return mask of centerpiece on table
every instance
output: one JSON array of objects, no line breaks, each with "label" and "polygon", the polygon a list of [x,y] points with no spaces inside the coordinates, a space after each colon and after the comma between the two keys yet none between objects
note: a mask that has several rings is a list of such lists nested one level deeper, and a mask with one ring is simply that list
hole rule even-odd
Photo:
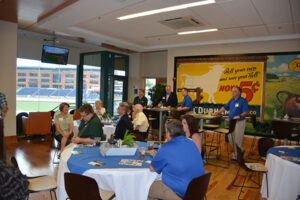
[{"label": "centerpiece on table", "polygon": [[135,155],[138,145],[135,144],[135,140],[133,139],[136,137],[128,133],[129,131],[127,130],[124,136],[123,140],[121,140],[115,141],[114,139],[110,139],[108,142],[104,143],[100,146],[100,151],[103,157],[104,156],[131,156]]}]

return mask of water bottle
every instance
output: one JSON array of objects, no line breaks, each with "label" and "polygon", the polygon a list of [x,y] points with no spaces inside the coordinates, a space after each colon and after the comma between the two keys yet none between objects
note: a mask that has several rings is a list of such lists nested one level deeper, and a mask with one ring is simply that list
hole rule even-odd
[{"label": "water bottle", "polygon": [[275,108],[273,115],[274,120],[276,117],[277,119],[277,112]]}]

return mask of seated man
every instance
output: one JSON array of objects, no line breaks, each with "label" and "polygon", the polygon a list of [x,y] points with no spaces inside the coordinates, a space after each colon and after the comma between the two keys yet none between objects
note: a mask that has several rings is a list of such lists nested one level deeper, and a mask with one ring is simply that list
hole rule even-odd
[{"label": "seated man", "polygon": [[166,123],[166,143],[162,145],[162,146],[155,155],[154,151],[152,151],[154,157],[151,163],[150,167],[150,171],[160,173],[162,173],[162,181],[155,181],[151,186],[149,193],[149,197],[153,198],[164,199],[173,199],[178,200],[182,199],[178,195],[184,197],[188,186],[191,180],[204,174],[203,162],[201,156],[197,147],[194,142],[186,138],[181,122],[178,120],[173,120]]},{"label": "seated man", "polygon": [[131,121],[128,116],[129,105],[125,102],[121,102],[119,105],[118,109],[117,111],[120,116],[120,118],[119,122],[118,122],[116,127],[115,134],[116,139],[123,139],[126,131],[127,130],[131,131],[133,128]]},{"label": "seated man", "polygon": [[139,132],[139,136],[142,136],[142,140],[144,140],[147,134],[147,132],[149,125],[148,120],[144,113],[143,112],[143,106],[141,104],[137,104],[133,106],[133,109],[135,113],[135,118],[132,123],[133,123],[134,130],[135,130]]},{"label": "seated man", "polygon": [[100,120],[94,112],[93,107],[89,104],[85,104],[80,107],[79,111],[82,117],[82,119],[78,129],[77,130],[74,137],[72,138],[72,142],[75,143],[91,142],[95,142],[94,138],[97,137],[101,137],[102,141],[104,138],[104,136]]},{"label": "seated man", "polygon": [[189,96],[187,88],[182,88],[182,94],[184,98],[180,107],[177,108],[178,111],[192,112],[193,108],[192,101],[191,97]]}]

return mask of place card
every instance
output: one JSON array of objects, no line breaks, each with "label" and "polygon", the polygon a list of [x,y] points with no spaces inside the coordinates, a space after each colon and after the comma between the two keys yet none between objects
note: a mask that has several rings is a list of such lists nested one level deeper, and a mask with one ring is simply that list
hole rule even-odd
[{"label": "place card", "polygon": [[94,166],[102,166],[105,164],[103,162],[97,161],[94,161],[87,163]]},{"label": "place card", "polygon": [[70,152],[75,155],[82,154],[84,152],[80,151],[79,151],[74,150]]},{"label": "place card", "polygon": [[139,160],[127,159],[123,159],[118,163],[121,165],[137,166],[142,166],[143,162],[143,160]]},{"label": "place card", "polygon": [[300,157],[296,157],[286,156],[281,156],[279,157],[285,160],[293,161],[300,162]]}]

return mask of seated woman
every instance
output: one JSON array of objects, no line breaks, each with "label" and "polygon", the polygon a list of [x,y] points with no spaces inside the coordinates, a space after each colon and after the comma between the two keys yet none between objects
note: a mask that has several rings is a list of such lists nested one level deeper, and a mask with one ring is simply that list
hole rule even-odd
[{"label": "seated woman", "polygon": [[[61,144],[61,146],[60,153],[63,152],[63,150],[68,140],[70,141],[73,136],[73,119],[72,115],[68,113],[70,105],[67,103],[64,102],[59,105],[59,111],[55,113],[54,117],[54,121],[56,130],[55,137]],[[60,158],[60,154],[59,155]]]},{"label": "seated woman", "polygon": [[106,111],[106,110],[103,106],[102,108],[102,104],[103,104],[101,100],[96,100],[95,103],[95,107],[94,111],[96,115],[103,115]]},{"label": "seated woman", "polygon": [[199,135],[197,132],[197,127],[196,121],[194,117],[190,115],[185,115],[181,116],[181,119],[183,127],[186,137],[191,139],[196,145],[198,148],[200,153],[202,152],[201,141],[200,133]]},{"label": "seated woman", "polygon": [[85,104],[80,107],[79,111],[82,117],[82,119],[78,129],[77,130],[74,137],[72,138],[72,142],[75,143],[82,143],[95,142],[94,138],[97,137],[101,137],[101,141],[105,139],[102,128],[101,123],[99,119],[95,113],[91,105],[89,104]]}]

